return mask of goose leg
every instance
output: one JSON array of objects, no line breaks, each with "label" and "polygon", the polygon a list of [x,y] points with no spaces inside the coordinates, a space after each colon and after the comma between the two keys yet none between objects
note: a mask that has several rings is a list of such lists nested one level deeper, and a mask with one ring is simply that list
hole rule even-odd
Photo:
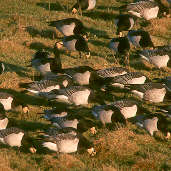
[{"label": "goose leg", "polygon": [[81,51],[79,51],[79,58],[81,58],[82,54],[81,56]]},{"label": "goose leg", "polygon": [[114,61],[115,64],[119,64],[118,60],[116,58],[118,57],[118,53],[115,54],[114,52],[112,53],[114,60]]}]

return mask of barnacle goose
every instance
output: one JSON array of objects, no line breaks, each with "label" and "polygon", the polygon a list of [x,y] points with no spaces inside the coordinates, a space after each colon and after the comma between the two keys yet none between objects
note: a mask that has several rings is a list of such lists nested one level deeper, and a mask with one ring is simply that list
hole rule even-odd
[{"label": "barnacle goose", "polygon": [[[118,38],[114,38],[110,41],[109,46],[110,49],[113,50],[113,51],[116,55],[118,57],[122,57],[123,54],[125,57],[125,63],[129,64],[129,55],[130,45],[129,41],[127,37],[120,37]],[[116,63],[119,63],[115,57],[114,53],[113,55]]]},{"label": "barnacle goose", "polygon": [[138,72],[129,72],[123,75],[121,75],[111,78],[106,78],[105,81],[105,85],[108,86],[108,85],[110,86],[111,85],[115,87],[116,87],[124,88],[124,85],[131,84],[144,84],[144,83],[146,80],[146,75],[145,77],[142,73]]},{"label": "barnacle goose", "polygon": [[49,26],[57,27],[55,28],[65,36],[77,35],[81,35],[85,34],[85,29],[82,22],[79,19],[75,18],[66,18],[64,19],[59,20],[55,21],[51,21],[47,23],[49,23]]},{"label": "barnacle goose", "polygon": [[94,9],[96,4],[96,0],[77,0],[77,3],[72,7],[72,11],[73,13],[77,13],[77,10],[79,10],[82,16],[82,10],[90,10]]},{"label": "barnacle goose", "polygon": [[0,130],[5,129],[6,129],[6,128],[8,124],[8,119],[5,115],[5,110],[2,104],[0,104]]},{"label": "barnacle goose", "polygon": [[17,146],[15,147],[19,147],[21,146],[21,142],[24,135],[24,131],[20,129],[15,127],[10,127],[12,128],[8,128],[1,130],[0,131],[0,142],[4,144],[6,144],[12,147]]},{"label": "barnacle goose", "polygon": [[140,84],[126,85],[126,89],[127,88],[133,91],[131,92],[137,95],[141,98],[147,101],[154,103],[158,103],[163,102],[164,98],[166,94],[166,88],[164,84],[159,83],[155,83],[149,82],[150,83]]},{"label": "barnacle goose", "polygon": [[142,0],[135,3],[132,3],[128,4],[126,8],[128,12],[140,18],[145,18],[143,19],[150,20],[156,18],[157,18],[157,16],[159,11],[159,7],[157,3],[152,0]]},{"label": "barnacle goose", "polygon": [[152,50],[144,50],[138,54],[141,56],[141,57],[154,65],[158,68],[165,67],[167,67],[167,65],[171,57],[171,46],[161,46],[163,47],[159,47]]},{"label": "barnacle goose", "polygon": [[100,106],[96,106],[92,109],[92,113],[94,117],[98,120],[100,120],[103,125],[111,123],[122,122],[120,123],[126,124],[125,118],[124,117],[121,113],[119,109],[113,105],[102,105]]},{"label": "barnacle goose", "polygon": [[117,29],[116,34],[119,35],[120,38],[122,35],[122,31],[127,31],[131,29],[132,29],[132,28],[134,25],[134,19],[131,15],[125,14],[121,14],[117,16],[116,16],[114,20],[114,22],[116,26]]},{"label": "barnacle goose", "polygon": [[70,36],[65,36],[62,41],[63,42],[57,42],[57,47],[60,48],[61,48],[61,44],[62,45],[69,51],[78,51],[81,59],[81,52],[87,53],[86,56],[87,58],[90,57],[90,50],[89,50],[87,42],[83,36],[77,35],[72,35]]},{"label": "barnacle goose", "polygon": [[148,32],[141,30],[131,30],[127,33],[129,34],[127,35],[129,40],[134,46],[139,47],[145,48],[148,47],[154,47],[153,43],[150,36]]},{"label": "barnacle goose", "polygon": [[47,94],[47,98],[51,100],[55,99],[57,101],[61,101],[67,103],[78,105],[81,105],[88,104],[88,100],[91,93],[91,90],[85,87],[81,86],[72,86],[64,89],[54,90],[53,90]]},{"label": "barnacle goose", "polygon": [[79,141],[79,137],[77,133],[74,128],[65,128],[61,129],[52,129],[48,131],[44,138],[44,142],[42,143],[43,147],[48,148],[50,150],[62,153],[72,153],[77,151]]},{"label": "barnacle goose", "polygon": [[24,113],[28,113],[29,111],[28,106],[23,103],[19,98],[15,97],[12,95],[8,93],[4,92],[1,91],[0,94],[0,102],[4,107],[4,108],[6,111],[16,109],[16,107],[21,106],[22,106],[22,109]]},{"label": "barnacle goose", "polygon": [[58,128],[63,129],[61,128],[71,127],[77,129],[77,124],[80,122],[76,119],[72,119],[68,116],[67,112],[63,112],[59,113],[59,112],[55,114],[49,114],[49,111],[45,111],[45,113],[44,118],[50,121],[51,121],[52,124]]}]

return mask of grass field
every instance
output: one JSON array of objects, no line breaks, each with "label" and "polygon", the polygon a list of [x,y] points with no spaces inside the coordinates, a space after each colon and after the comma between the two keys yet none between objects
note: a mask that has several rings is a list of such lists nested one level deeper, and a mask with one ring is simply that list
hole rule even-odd
[{"label": "grass field", "polygon": [[[73,52],[69,57],[65,51],[62,51],[61,56],[62,64],[64,68],[80,65],[88,65],[96,69],[107,68],[105,67],[115,66],[112,54],[108,46],[109,40],[115,36],[116,29],[113,22],[114,17],[119,13],[118,7],[132,1],[101,0],[97,0],[97,7],[92,11],[83,13],[83,16],[78,15],[73,15],[67,10],[71,8],[75,1],[71,0],[0,0],[0,61],[3,61],[7,69],[5,73],[0,76],[0,87],[2,91],[9,92],[20,98],[29,105],[30,111],[28,115],[20,112],[8,112],[7,115],[10,121],[8,127],[15,126],[27,131],[32,138],[33,146],[37,149],[37,153],[33,154],[29,152],[28,148],[32,146],[29,142],[21,148],[20,152],[16,149],[0,145],[0,171],[17,170],[29,171],[40,170],[102,170],[106,171],[121,170],[171,170],[171,140],[166,141],[162,132],[157,132],[154,138],[146,132],[129,123],[127,127],[122,127],[115,130],[110,130],[106,128],[98,128],[98,124],[91,116],[91,107],[95,104],[90,104],[86,106],[72,109],[73,113],[81,118],[81,123],[86,130],[83,133],[84,137],[93,143],[97,153],[94,157],[90,156],[83,147],[77,153],[71,154],[65,154],[47,153],[41,148],[40,143],[36,139],[40,131],[47,129],[51,124],[43,119],[37,114],[50,107],[46,100],[36,97],[30,93],[22,94],[23,89],[19,87],[19,83],[23,83],[33,81],[35,73],[34,69],[25,67],[29,65],[34,54],[37,50],[44,49],[52,53],[54,43],[63,36],[53,28],[48,26],[47,21],[56,20],[69,17],[75,17],[80,19],[86,27],[89,37],[88,43],[91,51],[91,57],[88,59],[84,58],[80,59],[78,52]],[[171,18],[158,18],[150,21],[150,24],[143,28],[151,34],[155,46],[171,44]],[[136,50],[132,48],[130,58],[131,62],[130,71],[141,71],[151,79],[157,77],[163,77],[171,75],[171,69],[168,67],[161,71],[155,69],[152,65],[134,60]],[[141,104],[145,109],[147,113],[155,113],[158,105],[165,105],[169,102],[153,105],[145,102]],[[134,97],[131,94],[122,92],[113,92],[117,99],[125,97]],[[89,130],[86,129],[92,126],[97,127],[97,135],[91,135]],[[135,24],[134,29],[142,28],[143,21],[141,20]]]}]

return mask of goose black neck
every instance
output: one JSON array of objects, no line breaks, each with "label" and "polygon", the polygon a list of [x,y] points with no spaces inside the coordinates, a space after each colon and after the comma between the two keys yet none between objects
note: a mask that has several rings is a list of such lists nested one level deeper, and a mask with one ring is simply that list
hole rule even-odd
[{"label": "goose black neck", "polygon": [[60,52],[58,48],[56,42],[54,46],[54,51],[53,51],[55,59],[56,71],[61,72],[62,70],[62,65],[60,56]]}]

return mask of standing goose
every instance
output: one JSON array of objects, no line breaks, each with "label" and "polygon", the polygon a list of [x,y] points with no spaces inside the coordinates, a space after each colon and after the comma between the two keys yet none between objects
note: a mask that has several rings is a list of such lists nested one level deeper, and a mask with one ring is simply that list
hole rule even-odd
[{"label": "standing goose", "polygon": [[135,117],[137,112],[137,108],[138,110],[136,102],[128,99],[121,99],[123,100],[116,101],[111,104],[115,106],[120,110],[121,113],[124,117],[126,119],[133,117]]},{"label": "standing goose", "polygon": [[53,90],[52,91],[48,93],[47,98],[50,99],[55,99],[56,101],[60,101],[68,103],[77,105],[81,105],[88,104],[88,100],[91,93],[91,90],[85,87],[81,86],[72,86],[65,89]]},{"label": "standing goose", "polygon": [[138,54],[141,56],[141,57],[154,65],[158,68],[167,67],[167,65],[171,57],[171,46],[161,46],[163,47],[159,47],[152,50],[144,50]]},{"label": "standing goose", "polygon": [[95,118],[101,121],[103,125],[111,123],[120,122],[124,124],[126,123],[125,120],[125,119],[118,108],[112,105],[102,105],[100,106],[96,106],[92,109],[92,113]]},{"label": "standing goose", "polygon": [[79,9],[82,16],[82,10],[90,10],[94,9],[96,4],[96,0],[77,0],[77,3],[72,7],[72,11],[73,13],[77,13],[78,8]]},{"label": "standing goose", "polygon": [[134,25],[134,20],[132,16],[127,14],[121,14],[115,17],[117,18],[114,19],[114,23],[115,23],[117,29],[116,34],[119,35],[120,38],[122,35],[122,31],[127,31],[131,29],[132,29],[132,28]]},{"label": "standing goose", "polygon": [[8,119],[5,115],[5,111],[3,106],[4,105],[0,104],[0,130],[5,129],[6,129],[6,128],[8,124]]},{"label": "standing goose", "polygon": [[82,22],[78,19],[74,18],[67,18],[59,20],[55,21],[51,21],[47,23],[49,23],[49,26],[57,27],[55,28],[65,36],[78,35],[85,34],[85,29]]},{"label": "standing goose", "polygon": [[124,85],[131,84],[144,84],[144,83],[146,80],[146,75],[145,77],[142,73],[138,72],[130,72],[123,75],[121,75],[111,78],[106,78],[105,81],[106,82],[105,85],[109,85],[109,86],[111,85],[115,87],[125,88],[124,87]]},{"label": "standing goose", "polygon": [[45,135],[45,139],[42,145],[44,146],[42,147],[48,148],[50,150],[62,153],[72,153],[77,151],[79,140],[79,138],[76,131],[72,128],[65,128],[61,129],[52,129]]},{"label": "standing goose", "polygon": [[[114,38],[110,41],[109,46],[110,49],[113,50],[113,53],[114,51],[117,57],[121,57],[121,58],[123,57],[121,55],[125,56],[125,63],[129,64],[129,55],[130,45],[129,41],[127,37],[121,37],[117,38]],[[113,55],[116,62],[117,63],[118,63],[117,58],[116,60],[114,53]]]},{"label": "standing goose", "polygon": [[6,144],[12,147],[17,146],[15,147],[19,147],[21,146],[21,142],[24,135],[24,131],[18,128],[12,127],[11,128],[7,128],[7,129],[0,130],[0,142],[4,144]]},{"label": "standing goose", "polygon": [[141,30],[130,30],[128,33],[128,38],[129,40],[134,46],[139,47],[145,48],[148,47],[154,47],[153,43],[150,36],[148,32]]},{"label": "standing goose", "polygon": [[4,108],[6,111],[15,109],[17,107],[21,105],[22,107],[22,109],[24,113],[28,113],[29,111],[27,104],[26,106],[23,102],[22,103],[20,99],[18,99],[12,95],[8,93],[4,92],[0,92],[0,102],[4,107]]},{"label": "standing goose", "polygon": [[5,71],[5,67],[3,63],[1,61],[0,64],[0,74],[1,74]]},{"label": "standing goose", "polygon": [[81,59],[81,52],[84,52],[88,54],[86,56],[87,58],[90,57],[90,51],[88,47],[87,41],[84,39],[85,38],[79,35],[72,35],[70,36],[65,36],[63,39],[62,43],[61,42],[57,42],[57,47],[60,48],[62,44],[69,52],[70,51],[78,51],[80,56]]},{"label": "standing goose", "polygon": [[146,20],[150,20],[156,18],[157,18],[157,17],[159,10],[158,4],[152,0],[142,0],[135,3],[132,3],[128,4],[126,8],[128,12],[140,18],[144,18]]},{"label": "standing goose", "polygon": [[133,93],[137,95],[141,98],[147,101],[154,103],[158,103],[163,102],[164,98],[166,94],[166,88],[164,84],[159,83],[155,83],[149,82],[150,83],[140,84],[126,85],[126,88],[128,88],[132,90],[132,94]]}]

